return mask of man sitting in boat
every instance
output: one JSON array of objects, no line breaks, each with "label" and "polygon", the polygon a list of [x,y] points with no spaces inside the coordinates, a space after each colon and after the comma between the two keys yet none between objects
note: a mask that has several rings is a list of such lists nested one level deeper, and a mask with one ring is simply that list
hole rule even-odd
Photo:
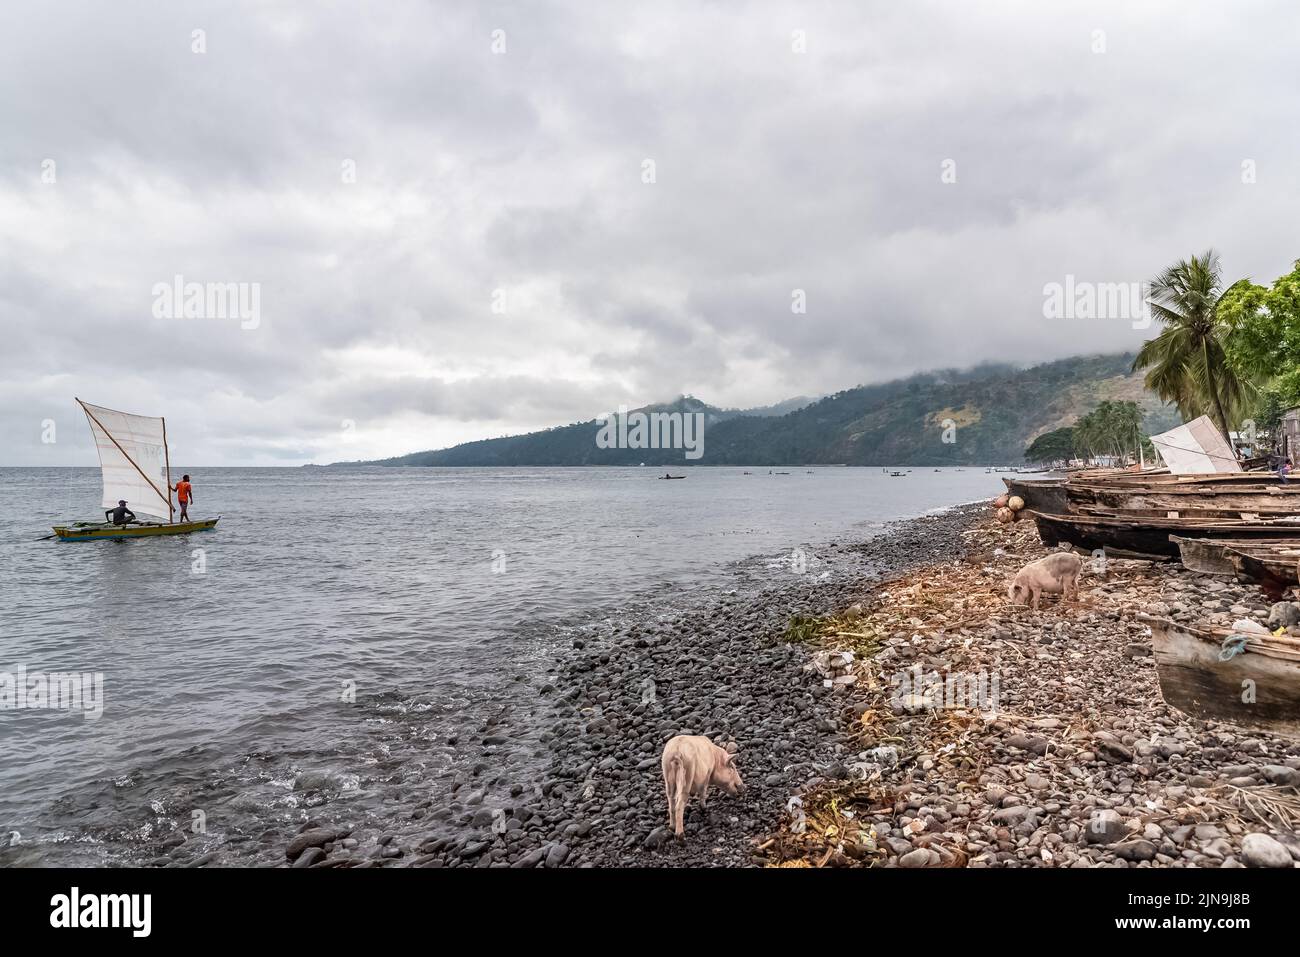
[{"label": "man sitting in boat", "polygon": [[189,520],[187,511],[188,505],[192,502],[193,494],[189,475],[185,474],[182,478],[172,489],[177,492],[180,509],[180,520],[184,522]]},{"label": "man sitting in boat", "polygon": [[113,525],[122,525],[136,521],[136,516],[127,507],[127,502],[124,500],[119,500],[118,505],[115,509],[105,511],[106,521],[111,520]]}]

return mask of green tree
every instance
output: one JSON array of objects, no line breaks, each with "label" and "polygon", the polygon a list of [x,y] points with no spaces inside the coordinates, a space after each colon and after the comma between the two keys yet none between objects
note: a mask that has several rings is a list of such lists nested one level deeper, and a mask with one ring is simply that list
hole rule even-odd
[{"label": "green tree", "polygon": [[[1218,314],[1222,292],[1219,256],[1212,250],[1169,267],[1152,281],[1148,302],[1157,321],[1163,326],[1159,335],[1143,344],[1133,368],[1146,370],[1146,386],[1166,401],[1173,402],[1187,419],[1208,413],[1227,439],[1236,416],[1253,397],[1254,381],[1241,376],[1236,365],[1229,362],[1225,343],[1234,327]],[[1249,281],[1243,280],[1227,291],[1231,293]]]},{"label": "green tree", "polygon": [[[1224,294],[1220,302],[1219,315],[1231,330],[1227,343],[1228,358],[1239,375],[1269,386],[1274,395],[1280,422],[1280,410],[1300,405],[1300,261],[1296,261],[1293,271],[1275,280],[1271,287],[1263,287],[1246,280],[1236,284]],[[1266,412],[1269,401],[1266,397],[1255,409],[1257,425],[1262,430],[1261,413]]]},{"label": "green tree", "polygon": [[1024,456],[1027,461],[1044,463],[1074,458],[1076,454],[1073,427],[1066,426],[1044,433],[1036,437],[1025,450]]},{"label": "green tree", "polygon": [[1103,455],[1122,458],[1134,455],[1145,438],[1141,428],[1142,412],[1135,402],[1106,400],[1099,404],[1097,408],[1077,420],[1073,429],[1073,437],[1076,448],[1092,458]]}]

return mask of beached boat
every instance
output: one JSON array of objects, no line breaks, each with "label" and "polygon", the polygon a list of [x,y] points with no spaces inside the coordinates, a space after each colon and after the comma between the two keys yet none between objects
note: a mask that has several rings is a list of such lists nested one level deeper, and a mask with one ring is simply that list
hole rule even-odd
[{"label": "beached boat", "polygon": [[1209,539],[1171,535],[1170,540],[1178,549],[1180,562],[1188,570],[1202,574],[1219,575],[1234,575],[1234,570],[1224,553],[1229,544],[1238,540],[1224,539]]},{"label": "beached boat", "polygon": [[1300,515],[1300,484],[1228,483],[1157,483],[1149,485],[1095,485],[1070,482],[1063,487],[1069,508],[1092,506],[1115,509],[1130,509],[1137,508],[1175,510],[1203,508],[1248,511],[1273,510],[1292,510]]},{"label": "beached boat", "polygon": [[1241,582],[1271,584],[1282,589],[1300,584],[1300,540],[1287,543],[1265,543],[1235,542],[1223,552],[1225,559],[1231,564],[1233,572]]},{"label": "beached boat", "polygon": [[1027,509],[1052,513],[1064,513],[1069,511],[1067,495],[1067,481],[1063,479],[1038,479],[1032,480],[1004,478],[1003,482],[1010,495],[1020,496]]},{"label": "beached boat", "polygon": [[1226,521],[1235,520],[1280,522],[1291,519],[1294,524],[1300,525],[1300,509],[1283,507],[1256,507],[1248,509],[1241,509],[1189,506],[1178,508],[1111,508],[1102,506],[1076,505],[1070,512],[1082,515],[1097,515],[1138,520],[1166,518],[1177,519],[1182,518],[1204,521]]},{"label": "beached boat", "polygon": [[179,523],[174,520],[177,509],[173,502],[165,418],[131,414],[88,404],[77,399],[88,420],[99,454],[103,489],[101,507],[112,510],[124,499],[131,513],[145,516],[156,521],[135,521],[119,525],[103,522],[71,522],[53,527],[55,537],[62,541],[88,541],[184,534],[214,529],[220,517]]},{"label": "beached boat", "polygon": [[1102,549],[1111,557],[1165,560],[1178,557],[1180,548],[1170,537],[1188,538],[1260,540],[1294,538],[1300,543],[1300,522],[1181,518],[1143,518],[1108,515],[1056,514],[1031,511],[1043,543],[1052,546],[1064,543],[1086,551]]},{"label": "beached boat", "polygon": [[1264,554],[1271,559],[1284,560],[1290,558],[1290,584],[1296,584],[1296,564],[1300,559],[1300,539],[1292,538],[1250,540],[1238,539],[1211,539],[1192,537],[1171,536],[1171,540],[1178,548],[1181,563],[1190,570],[1203,574],[1231,576],[1242,574],[1242,567],[1229,556],[1229,550],[1253,555]]},{"label": "beached boat", "polygon": [[1300,638],[1262,634],[1236,634],[1230,629],[1186,626],[1161,618],[1139,615],[1139,619],[1151,628],[1154,654],[1162,694],[1167,704],[1196,718],[1228,722],[1248,729],[1261,730],[1300,738]]}]

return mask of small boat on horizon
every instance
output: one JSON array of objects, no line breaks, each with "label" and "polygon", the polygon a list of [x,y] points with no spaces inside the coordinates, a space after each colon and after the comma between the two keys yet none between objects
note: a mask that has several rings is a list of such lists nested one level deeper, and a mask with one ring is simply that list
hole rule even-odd
[{"label": "small boat on horizon", "polygon": [[172,488],[165,419],[131,414],[88,404],[77,398],[77,402],[86,415],[98,449],[103,487],[101,507],[112,510],[124,500],[133,516],[137,512],[157,521],[131,521],[120,524],[108,522],[76,522],[53,526],[54,536],[61,541],[85,541],[185,534],[213,529],[221,517],[177,523],[173,519],[176,510],[171,497]]}]

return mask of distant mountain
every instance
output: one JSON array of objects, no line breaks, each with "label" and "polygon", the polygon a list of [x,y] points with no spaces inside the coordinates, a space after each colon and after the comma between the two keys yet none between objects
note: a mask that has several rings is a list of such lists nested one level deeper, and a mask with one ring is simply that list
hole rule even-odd
[{"label": "distant mountain", "polygon": [[1182,422],[1176,411],[1145,390],[1141,374],[1131,372],[1132,354],[1069,358],[1024,369],[1002,364],[987,364],[968,370],[945,370],[852,389],[816,400],[794,399],[763,410],[723,410],[690,396],[636,411],[703,414],[702,456],[688,461],[682,448],[601,448],[596,439],[603,425],[595,420],[517,436],[490,439],[363,464],[394,466],[435,466],[716,465],[803,465],[820,464],[928,466],[1022,463],[1024,448],[1039,434],[1069,424],[1107,398],[1135,400],[1145,412],[1147,432],[1160,432]]}]

